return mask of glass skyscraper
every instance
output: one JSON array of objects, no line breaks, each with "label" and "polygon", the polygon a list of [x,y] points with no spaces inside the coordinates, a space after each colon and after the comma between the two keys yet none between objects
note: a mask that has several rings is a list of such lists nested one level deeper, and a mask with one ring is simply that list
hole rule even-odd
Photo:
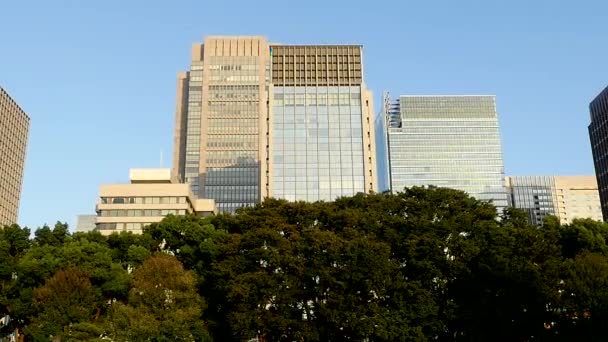
[{"label": "glass skyscraper", "polygon": [[431,185],[462,190],[480,200],[490,200],[500,211],[508,205],[498,121],[494,96],[400,96],[399,101],[400,120],[391,120],[388,130],[388,148],[391,190],[400,191],[405,187]]},{"label": "glass skyscraper", "polygon": [[608,221],[608,86],[590,103],[590,112],[591,122],[588,128],[598,186],[604,221]]},{"label": "glass skyscraper", "polygon": [[179,75],[174,160],[174,176],[191,184],[193,192],[200,197],[215,199],[219,211],[232,212],[240,207],[254,205],[266,196],[305,201],[332,200],[338,197],[376,190],[374,124],[370,121],[373,111],[372,96],[363,83],[362,47],[357,45],[271,45],[262,37],[209,37],[203,44],[194,44],[190,71]]}]

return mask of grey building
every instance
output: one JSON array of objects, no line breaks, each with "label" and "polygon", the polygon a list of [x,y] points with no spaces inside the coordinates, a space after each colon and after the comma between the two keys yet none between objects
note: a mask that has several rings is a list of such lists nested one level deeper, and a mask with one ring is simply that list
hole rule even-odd
[{"label": "grey building", "polygon": [[327,200],[377,189],[376,164],[372,94],[366,89],[363,79],[362,47],[358,45],[290,45],[270,44],[262,37],[209,37],[202,43],[193,44],[191,71],[179,74],[178,81],[174,161],[174,176],[189,183],[195,195],[215,200],[219,211],[232,212],[240,207],[253,205],[268,197],[310,201]]},{"label": "grey building", "polygon": [[604,221],[608,221],[608,86],[590,103],[590,116],[591,122],[588,128],[590,139],[593,157],[601,204],[603,217]]},{"label": "grey building", "polygon": [[89,232],[95,230],[96,226],[96,223],[97,215],[79,215],[77,216],[76,227],[76,232]]},{"label": "grey building", "polygon": [[400,96],[399,101],[400,120],[391,120],[387,135],[390,177],[390,186],[392,191],[400,191],[405,187],[431,185],[462,190],[479,199],[492,201],[500,211],[507,206],[507,194],[505,188],[504,170],[498,120],[494,96]]},{"label": "grey building", "polygon": [[555,181],[555,177],[549,176],[514,176],[507,177],[506,181],[509,197],[510,206],[521,209],[527,213],[529,222],[534,225],[541,225],[545,217],[550,216],[558,216],[557,199],[557,194]]}]

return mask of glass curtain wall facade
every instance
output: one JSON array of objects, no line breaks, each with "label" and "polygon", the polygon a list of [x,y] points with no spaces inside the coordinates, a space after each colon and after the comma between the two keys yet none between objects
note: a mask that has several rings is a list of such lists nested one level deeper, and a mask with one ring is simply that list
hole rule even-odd
[{"label": "glass curtain wall facade", "polygon": [[494,96],[401,96],[399,100],[401,119],[401,127],[390,127],[388,134],[391,190],[400,191],[405,187],[429,185],[458,189],[466,192],[480,200],[491,200],[500,211],[507,206],[507,194],[505,188],[504,171],[499,128]]},{"label": "glass curtain wall facade", "polygon": [[316,201],[321,200],[329,201],[341,196],[353,195],[359,192],[365,192],[365,188],[361,112],[361,90],[359,86],[320,86],[284,87],[274,87],[272,142],[272,180],[274,197],[292,200]]},{"label": "glass curtain wall facade", "polygon": [[588,128],[597,180],[602,210],[604,221],[608,221],[608,86],[590,103],[590,112],[591,122]]},{"label": "glass curtain wall facade", "polygon": [[516,176],[507,178],[506,182],[509,195],[510,205],[516,208],[524,210],[528,215],[529,222],[534,225],[541,225],[547,215],[558,216],[558,210],[557,205],[558,201],[555,182],[555,178],[550,176]]},{"label": "glass curtain wall facade", "polygon": [[388,113],[389,105],[389,94],[385,91],[383,95],[382,109],[377,115],[375,119],[376,150],[376,160],[378,180],[378,191],[382,192],[390,190],[389,175],[388,148],[387,132],[389,125],[389,117]]},{"label": "glass curtain wall facade", "polygon": [[329,201],[342,196],[349,196],[375,188],[375,167],[371,167],[375,159],[373,124],[370,120],[372,109],[370,94],[364,87],[362,77],[361,46],[272,46],[272,72],[270,136],[270,172],[271,196],[291,200],[315,201],[320,200]]}]

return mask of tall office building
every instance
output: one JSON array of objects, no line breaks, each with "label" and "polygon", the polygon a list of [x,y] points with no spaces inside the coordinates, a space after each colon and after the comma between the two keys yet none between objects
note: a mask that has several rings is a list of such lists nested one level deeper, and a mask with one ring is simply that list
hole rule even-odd
[{"label": "tall office building", "polygon": [[362,47],[357,45],[288,45],[270,44],[262,37],[209,37],[201,44],[194,44],[192,52],[192,64],[189,72],[179,74],[178,79],[174,164],[174,175],[191,184],[193,192],[200,197],[215,199],[219,210],[231,212],[240,207],[254,205],[267,196],[292,200],[332,200],[339,196],[351,195],[376,189],[375,150],[372,96],[363,83]]},{"label": "tall office building", "polygon": [[500,211],[507,206],[507,195],[504,182],[504,172],[499,128],[494,96],[400,96],[399,101],[400,120],[391,120],[388,130],[388,147],[391,191],[399,191],[406,187],[425,185],[432,185],[463,190],[480,200],[491,200]]},{"label": "tall office building", "polygon": [[589,126],[589,133],[594,163],[602,209],[604,221],[608,221],[608,86],[590,103],[590,116],[591,122]]},{"label": "tall office building", "polygon": [[568,224],[577,218],[589,218],[602,221],[602,215],[597,184],[595,176],[516,176],[508,177],[506,182],[511,206],[524,210],[528,213],[530,224],[541,225],[546,217],[550,215],[558,217],[562,224]]},{"label": "tall office building", "polygon": [[17,221],[24,168],[30,118],[26,114],[1,86],[0,88],[0,226],[16,223]]}]

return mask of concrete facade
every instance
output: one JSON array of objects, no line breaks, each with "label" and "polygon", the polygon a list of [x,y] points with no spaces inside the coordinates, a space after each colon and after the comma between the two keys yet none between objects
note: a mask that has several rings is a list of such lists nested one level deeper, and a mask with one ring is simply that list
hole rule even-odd
[{"label": "concrete facade", "polygon": [[199,199],[192,194],[189,184],[175,182],[170,169],[131,169],[130,174],[130,184],[123,184],[101,185],[99,191],[99,200],[96,206],[97,217],[95,222],[97,230],[106,235],[116,232],[125,231],[140,233],[145,226],[162,220],[164,216],[171,214],[176,215],[184,215],[195,214],[203,216],[214,214],[216,210],[214,201],[207,199]]},{"label": "concrete facade", "polygon": [[95,230],[96,226],[97,216],[95,215],[79,215],[77,216],[76,227],[76,232],[82,232],[84,233],[89,232]]},{"label": "concrete facade", "polygon": [[555,176],[555,184],[557,195],[557,200],[558,216],[561,222],[566,224],[577,218],[589,218],[600,221],[603,221],[600,199],[598,189],[597,180],[595,176]]},{"label": "concrete facade", "polygon": [[27,115],[2,87],[0,87],[0,226],[17,223],[21,193],[22,186],[30,119]]},{"label": "concrete facade", "polygon": [[201,197],[215,199],[220,211],[233,212],[240,207],[256,205],[265,197],[277,197],[292,200],[332,200],[340,196],[377,190],[372,96],[363,83],[362,47],[357,45],[284,45],[268,43],[264,37],[246,37],[207,37],[204,42],[193,45],[190,71],[178,73],[173,174],[191,185],[193,193]]}]

